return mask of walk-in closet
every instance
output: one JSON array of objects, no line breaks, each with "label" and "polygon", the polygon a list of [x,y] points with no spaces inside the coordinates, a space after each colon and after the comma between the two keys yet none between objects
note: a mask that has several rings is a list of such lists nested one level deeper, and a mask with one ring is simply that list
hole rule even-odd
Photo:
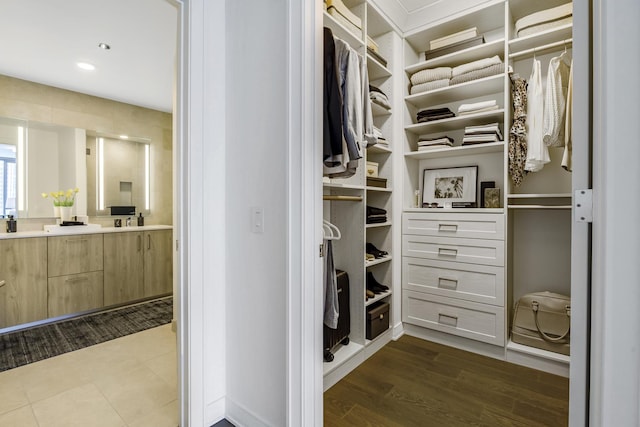
[{"label": "walk-in closet", "polygon": [[[331,262],[324,261],[326,278],[331,269],[348,275],[348,299],[334,305],[338,313],[349,317],[349,327],[327,341],[333,330],[325,324],[325,339],[324,384],[326,391],[386,345],[405,335],[567,378],[575,361],[571,380],[582,386],[586,372],[586,278],[575,272],[588,270],[589,260],[584,251],[574,251],[576,239],[583,239],[586,228],[574,225],[574,219],[585,225],[590,219],[576,213],[576,205],[588,204],[589,144],[586,138],[576,142],[575,135],[588,135],[585,106],[589,99],[587,82],[588,23],[575,30],[574,5],[563,0],[465,1],[455,5],[430,2],[405,10],[405,16],[386,2],[371,0],[325,0],[323,13],[325,68],[324,142],[327,146],[327,72],[336,71],[338,87],[350,79],[338,63],[327,68],[327,33],[334,43],[346,43],[365,64],[359,77],[364,103],[360,125],[361,156],[355,173],[346,178],[329,172],[324,151],[323,218],[341,233],[339,239],[325,226],[324,257],[330,245]],[[520,298],[530,294],[561,299],[565,311],[552,333],[538,344],[511,334]],[[367,107],[371,110],[374,137],[368,140]],[[530,315],[545,330],[544,313]],[[323,281],[327,293],[335,278]],[[575,95],[574,75],[582,92]],[[353,122],[345,112],[342,125]],[[583,405],[576,393],[576,407]],[[574,46],[579,54],[574,62]]]}]

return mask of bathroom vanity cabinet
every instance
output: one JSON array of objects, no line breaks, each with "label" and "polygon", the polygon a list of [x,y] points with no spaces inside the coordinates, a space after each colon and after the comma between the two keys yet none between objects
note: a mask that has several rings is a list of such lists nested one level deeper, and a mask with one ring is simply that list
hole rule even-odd
[{"label": "bathroom vanity cabinet", "polygon": [[40,320],[47,317],[47,238],[42,236],[37,238],[29,238],[0,240],[0,281],[4,281],[4,285],[0,289],[0,328]]},{"label": "bathroom vanity cabinet", "polygon": [[173,293],[172,228],[167,226],[146,226],[126,228],[105,228],[98,232],[63,235],[43,232],[31,232],[0,234],[0,282],[5,281],[0,288],[0,329],[61,316],[123,304]]},{"label": "bathroom vanity cabinet", "polygon": [[83,234],[81,235],[73,235],[48,237],[48,318],[103,307],[103,234]]},{"label": "bathroom vanity cabinet", "polygon": [[107,306],[172,292],[172,253],[171,248],[172,230],[154,230],[152,231],[136,231],[104,234],[104,302]]}]

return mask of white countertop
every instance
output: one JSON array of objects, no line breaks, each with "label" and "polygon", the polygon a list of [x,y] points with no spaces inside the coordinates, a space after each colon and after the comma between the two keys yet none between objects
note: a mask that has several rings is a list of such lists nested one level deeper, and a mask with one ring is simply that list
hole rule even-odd
[{"label": "white countertop", "polygon": [[[146,225],[147,226],[113,227],[103,227],[97,228],[81,226],[70,226],[60,227],[60,230],[55,232],[48,232],[43,230],[31,231],[19,231],[15,233],[0,233],[0,239],[30,238],[39,237],[48,237],[68,235],[87,234],[96,234],[143,231],[164,230],[169,230],[174,227],[167,225]],[[66,228],[69,231],[65,232]]]}]

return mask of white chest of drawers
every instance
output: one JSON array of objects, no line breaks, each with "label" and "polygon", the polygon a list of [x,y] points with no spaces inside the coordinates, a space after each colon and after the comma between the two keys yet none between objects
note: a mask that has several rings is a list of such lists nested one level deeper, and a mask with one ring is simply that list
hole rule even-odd
[{"label": "white chest of drawers", "polygon": [[403,215],[402,282],[403,322],[495,345],[503,346],[505,342],[505,314],[504,241],[504,216],[500,214],[441,212],[410,212]]}]

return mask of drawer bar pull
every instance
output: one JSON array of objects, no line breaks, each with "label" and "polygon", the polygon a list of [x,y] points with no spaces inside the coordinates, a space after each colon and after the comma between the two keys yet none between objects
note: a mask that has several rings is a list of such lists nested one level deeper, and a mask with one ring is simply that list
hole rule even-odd
[{"label": "drawer bar pull", "polygon": [[456,327],[457,327],[458,316],[457,318],[457,316],[440,313],[439,312],[438,323],[449,326]]},{"label": "drawer bar pull", "polygon": [[441,277],[439,277],[438,280],[438,287],[441,287],[451,289],[456,289],[458,284],[458,280],[457,279],[453,279]]},{"label": "drawer bar pull", "polygon": [[86,239],[65,239],[65,243],[83,243],[88,241],[88,239],[84,238]]},{"label": "drawer bar pull", "polygon": [[444,231],[457,232],[458,225],[456,224],[444,224],[440,223],[438,226],[438,231]]},{"label": "drawer bar pull", "polygon": [[438,249],[438,255],[446,256],[450,256],[454,257],[457,256],[457,249],[439,248]]}]

